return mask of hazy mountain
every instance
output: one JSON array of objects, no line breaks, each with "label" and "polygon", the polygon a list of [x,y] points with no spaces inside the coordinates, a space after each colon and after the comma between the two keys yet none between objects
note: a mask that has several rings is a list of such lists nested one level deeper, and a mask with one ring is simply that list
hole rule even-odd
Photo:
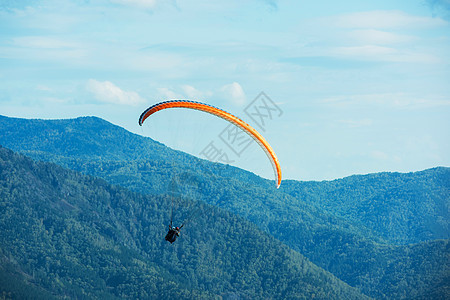
[{"label": "hazy mountain", "polygon": [[[175,173],[178,181],[186,181],[193,198],[217,205],[245,218],[321,267],[331,272],[352,286],[360,288],[365,294],[378,298],[404,298],[421,297],[428,294],[448,296],[449,253],[448,249],[449,195],[449,168],[438,168],[410,174],[384,173],[350,177],[335,181],[313,182],[284,181],[279,190],[274,190],[273,184],[250,173],[233,167],[210,163],[167,148],[153,140],[130,133],[101,119],[88,117],[71,120],[29,120],[0,117],[0,144],[38,159],[55,162],[64,166],[103,178],[110,182],[138,192],[155,195],[164,195],[168,193],[168,187]],[[419,243],[411,245],[400,245],[407,243]]]},{"label": "hazy mountain", "polygon": [[377,234],[394,244],[406,244],[443,238],[450,239],[450,169],[441,167],[418,172],[404,174],[398,173],[382,173],[359,176],[352,176],[339,180],[319,182],[306,182],[286,181],[283,185],[283,190],[294,197],[310,203],[344,218],[357,221],[374,230]]}]

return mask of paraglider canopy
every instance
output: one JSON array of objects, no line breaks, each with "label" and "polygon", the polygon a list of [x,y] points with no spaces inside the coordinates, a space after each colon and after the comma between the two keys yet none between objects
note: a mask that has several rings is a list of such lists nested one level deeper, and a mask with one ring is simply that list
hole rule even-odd
[{"label": "paraglider canopy", "polygon": [[145,110],[141,115],[139,119],[139,125],[142,125],[145,120],[150,116],[155,113],[162,110],[172,108],[186,108],[205,112],[221,118],[235,125],[245,132],[256,141],[263,150],[271,162],[276,180],[276,188],[280,186],[282,177],[281,172],[281,168],[278,159],[269,143],[264,138],[261,134],[248,124],[237,117],[225,111],[213,106],[195,101],[185,100],[171,100],[158,103]]}]

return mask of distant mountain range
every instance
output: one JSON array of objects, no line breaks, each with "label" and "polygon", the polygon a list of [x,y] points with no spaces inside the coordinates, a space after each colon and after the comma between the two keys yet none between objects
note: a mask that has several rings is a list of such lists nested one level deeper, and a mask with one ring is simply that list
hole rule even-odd
[{"label": "distant mountain range", "polygon": [[[176,173],[178,182],[187,183],[190,198],[206,202],[229,212],[227,216],[250,221],[255,230],[264,236],[263,232],[275,238],[271,242],[287,245],[295,255],[303,255],[315,264],[368,296],[381,299],[422,298],[432,297],[444,299],[449,297],[450,252],[448,248],[450,211],[450,169],[442,167],[408,174],[384,173],[348,177],[340,180],[316,182],[283,181],[279,190],[275,190],[272,183],[253,174],[234,167],[208,162],[168,148],[153,140],[130,133],[119,127],[94,117],[87,117],[69,120],[26,120],[0,116],[0,144],[35,159],[54,163],[86,174],[104,179],[110,183],[149,196],[155,204],[157,199],[166,199],[170,193],[169,187]],[[173,290],[197,291],[201,293],[223,294],[225,290],[203,289],[192,282]],[[186,228],[193,231],[206,221],[209,214],[201,215]],[[194,242],[187,232],[180,240],[186,248],[188,242]],[[158,221],[165,225],[163,216],[164,208],[158,206],[161,210]],[[165,208],[165,219],[167,220],[170,209],[170,203]],[[356,290],[349,289],[348,293],[355,296]],[[276,291],[271,290],[267,295],[276,296]],[[222,220],[220,225],[227,227],[228,222]],[[339,287],[339,293],[344,293],[345,288]],[[227,238],[218,236],[216,241]]]}]

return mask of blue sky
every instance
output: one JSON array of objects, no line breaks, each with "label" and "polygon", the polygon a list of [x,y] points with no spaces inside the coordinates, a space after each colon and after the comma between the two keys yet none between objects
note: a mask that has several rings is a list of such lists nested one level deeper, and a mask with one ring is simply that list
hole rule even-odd
[{"label": "blue sky", "polygon": [[[209,103],[239,115],[253,125],[243,112],[261,92],[265,93],[283,113],[269,121],[263,134],[274,148],[282,165],[284,177],[299,180],[320,180],[340,178],[348,175],[387,171],[409,172],[437,166],[450,166],[450,0],[289,1],[261,0],[226,1],[92,0],[1,0],[0,5],[0,114],[13,117],[34,118],[68,118],[90,115],[98,116],[138,134],[144,133],[137,124],[137,118],[144,109],[159,101],[177,98],[191,99]],[[237,165],[256,172],[259,160],[246,164],[247,158],[235,159]]]}]

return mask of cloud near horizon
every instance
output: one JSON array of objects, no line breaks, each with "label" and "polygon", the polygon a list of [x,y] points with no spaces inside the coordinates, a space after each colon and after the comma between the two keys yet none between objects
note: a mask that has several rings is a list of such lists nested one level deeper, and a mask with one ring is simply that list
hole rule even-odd
[{"label": "cloud near horizon", "polygon": [[156,0],[110,0],[111,3],[114,3],[128,6],[145,9],[153,9],[156,5],[158,1]]},{"label": "cloud near horizon", "polygon": [[135,92],[125,91],[121,89],[109,81],[105,81],[101,82],[93,79],[89,79],[86,86],[86,89],[93,94],[96,99],[104,103],[108,103],[124,105],[136,105],[147,102],[146,100],[139,96],[139,94]]},{"label": "cloud near horizon", "polygon": [[447,22],[442,19],[438,18],[411,15],[402,11],[390,10],[377,10],[373,11],[366,11],[340,15],[330,18],[332,24],[336,26],[344,28],[363,29],[390,29],[413,28],[427,28],[447,25]]},{"label": "cloud near horizon", "polygon": [[225,99],[229,100],[235,105],[241,106],[245,104],[246,100],[246,96],[244,91],[242,87],[239,83],[235,82],[233,82],[233,83],[222,86],[220,90],[222,92]]}]

